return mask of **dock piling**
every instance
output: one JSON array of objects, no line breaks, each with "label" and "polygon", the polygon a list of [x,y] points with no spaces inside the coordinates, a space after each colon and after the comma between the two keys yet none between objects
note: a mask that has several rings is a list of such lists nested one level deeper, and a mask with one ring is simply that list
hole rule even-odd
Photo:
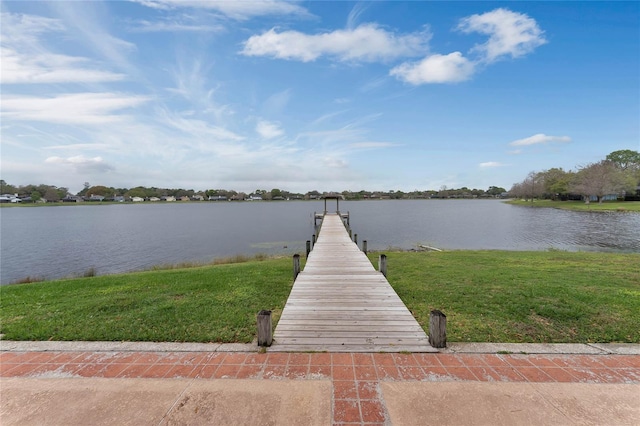
[{"label": "dock piling", "polygon": [[386,278],[387,274],[387,256],[384,254],[380,254],[379,259],[379,272],[381,272]]},{"label": "dock piling", "polygon": [[294,280],[295,280],[300,272],[300,255],[298,254],[294,254],[293,257],[293,276]]},{"label": "dock piling", "polygon": [[273,340],[272,337],[272,322],[271,315],[272,311],[268,310],[261,310],[257,315],[258,341],[258,346],[271,346]]},{"label": "dock piling", "polygon": [[446,348],[446,315],[438,310],[433,310],[430,312],[429,335],[428,337],[430,345],[435,348]]}]

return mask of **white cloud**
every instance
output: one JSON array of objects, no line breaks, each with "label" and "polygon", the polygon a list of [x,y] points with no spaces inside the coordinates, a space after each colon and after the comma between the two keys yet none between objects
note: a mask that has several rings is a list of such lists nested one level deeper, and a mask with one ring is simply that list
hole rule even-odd
[{"label": "white cloud", "polygon": [[107,172],[115,169],[113,166],[107,163],[100,157],[96,157],[90,158],[79,155],[66,158],[56,156],[50,157],[45,160],[45,163],[54,164],[70,165],[78,171],[87,172]]},{"label": "white cloud", "polygon": [[361,15],[370,7],[371,3],[363,2],[357,2],[351,10],[348,16],[347,21],[347,25],[346,25],[348,29],[352,29],[356,27]]},{"label": "white cloud", "polygon": [[40,34],[51,32],[65,32],[65,27],[60,20],[40,16],[24,14],[18,14],[5,12],[0,14],[0,19],[2,24],[0,27],[3,43],[16,44],[30,44],[35,42]]},{"label": "white cloud", "polygon": [[374,24],[363,24],[353,29],[341,30],[313,35],[309,35],[296,31],[288,31],[278,32],[272,29],[260,35],[254,35],[247,40],[241,53],[248,56],[270,56],[274,58],[307,62],[313,61],[322,56],[328,56],[336,58],[341,61],[360,61],[365,62],[386,61],[397,58],[424,54],[428,48],[427,44],[431,34],[427,31],[413,33],[405,35],[396,35],[385,30]]},{"label": "white cloud", "polygon": [[214,11],[233,19],[241,21],[249,19],[254,17],[268,15],[300,15],[305,16],[309,14],[306,9],[290,1],[266,0],[255,1],[227,0],[210,0],[206,1],[198,0],[134,0],[139,3],[152,8],[167,10],[179,8],[183,8],[204,9]]},{"label": "white cloud", "polygon": [[416,85],[428,83],[450,83],[459,82],[467,80],[473,75],[475,67],[474,63],[465,58],[460,52],[454,52],[447,55],[434,54],[418,62],[407,62],[395,67],[390,71],[390,75],[394,76],[403,81]]},{"label": "white cloud", "polygon": [[159,20],[154,22],[146,20],[131,21],[130,31],[135,32],[147,33],[154,32],[220,32],[224,30],[224,26],[220,25],[202,23],[195,21],[189,16],[184,16],[180,17],[172,17],[167,19]]},{"label": "white cloud", "polygon": [[504,56],[515,58],[525,55],[546,42],[543,36],[543,32],[534,20],[526,15],[500,8],[480,15],[473,15],[462,19],[457,28],[464,33],[476,32],[489,35],[489,40],[485,43],[474,47],[471,52],[478,52],[482,58],[478,60],[470,60],[459,52],[454,52],[447,55],[436,54],[428,56],[420,62],[407,62],[395,67],[390,71],[390,75],[414,85],[433,83],[452,83],[464,81],[470,79],[476,71],[478,64],[483,62],[488,63],[493,62]]},{"label": "white cloud", "polygon": [[535,20],[524,14],[513,12],[507,9],[499,8],[487,13],[473,15],[462,19],[457,28],[465,33],[476,32],[490,36],[486,43],[475,46],[473,50],[479,52],[487,62],[492,62],[503,56],[519,57],[531,52],[537,47],[546,43],[543,32],[539,27]]},{"label": "white cloud", "polygon": [[106,3],[98,2],[69,2],[58,1],[49,2],[48,6],[64,21],[67,33],[71,38],[85,46],[85,48],[106,60],[111,67],[116,67],[122,70],[131,77],[144,78],[128,58],[128,54],[137,51],[137,46],[130,42],[114,36],[109,32],[108,17],[110,12]]},{"label": "white cloud", "polygon": [[261,109],[265,112],[271,114],[282,114],[289,103],[292,97],[292,89],[289,88],[282,91],[275,93],[267,98],[264,102]]},{"label": "white cloud", "polygon": [[40,39],[45,33],[66,33],[67,29],[60,20],[25,14],[1,13],[2,22],[1,29],[2,45],[0,49],[1,65],[0,80],[2,84],[49,83],[64,83],[69,82],[88,83],[118,81],[125,79],[124,75],[102,70],[96,66],[92,66],[87,58],[54,53],[49,51],[41,44]]},{"label": "white cloud", "polygon": [[385,148],[397,146],[397,144],[386,142],[356,142],[358,143],[353,143],[349,145],[351,148],[360,149],[370,149]]},{"label": "white cloud", "polygon": [[256,126],[256,131],[262,138],[266,139],[270,139],[282,136],[284,132],[278,123],[275,123],[264,120],[259,120]]},{"label": "white cloud", "polygon": [[491,161],[489,162],[484,162],[479,164],[479,167],[482,168],[490,168],[501,167],[505,165],[499,162]]},{"label": "white cloud", "polygon": [[148,97],[110,93],[79,93],[77,94],[63,94],[52,97],[44,97],[13,95],[4,95],[0,107],[2,111],[0,116],[15,120],[83,124],[105,124],[124,120],[125,116],[114,112],[138,106],[150,100]]},{"label": "white cloud", "polygon": [[525,146],[537,144],[544,144],[552,142],[556,142],[565,143],[571,142],[571,138],[568,136],[551,136],[540,133],[529,137],[513,141],[508,144],[514,146]]},{"label": "white cloud", "polygon": [[323,163],[325,167],[336,169],[339,169],[348,167],[348,163],[343,159],[334,157],[333,156],[329,156],[322,159],[322,163]]},{"label": "white cloud", "polygon": [[63,83],[67,82],[80,83],[104,82],[124,80],[125,76],[121,74],[85,68],[81,65],[89,61],[85,58],[49,53],[43,53],[32,55],[23,55],[12,49],[2,47],[0,51],[1,62],[0,67],[1,71],[0,80],[2,84],[49,83]]}]

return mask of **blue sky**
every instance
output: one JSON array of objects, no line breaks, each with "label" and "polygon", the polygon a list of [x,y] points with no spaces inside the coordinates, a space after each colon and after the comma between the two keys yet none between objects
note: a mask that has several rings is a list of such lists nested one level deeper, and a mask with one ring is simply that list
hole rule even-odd
[{"label": "blue sky", "polygon": [[603,159],[610,152],[621,149],[640,150],[640,2],[278,2],[141,0],[62,2],[2,1],[1,178],[13,185],[47,183],[79,191],[85,182],[117,187],[149,186],[197,189],[223,188],[244,191],[278,188],[289,191],[404,190],[501,186],[508,188],[531,172],[560,166],[567,170]]}]

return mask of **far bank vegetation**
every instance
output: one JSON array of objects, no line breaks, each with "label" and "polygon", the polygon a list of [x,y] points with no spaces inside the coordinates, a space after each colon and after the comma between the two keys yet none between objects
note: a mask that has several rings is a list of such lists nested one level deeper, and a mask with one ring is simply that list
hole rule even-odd
[{"label": "far bank vegetation", "polygon": [[578,167],[576,171],[566,171],[561,168],[554,168],[537,172],[531,171],[523,181],[514,184],[509,192],[511,196],[526,200],[538,199],[561,200],[582,200],[586,203],[621,200],[628,201],[640,201],[640,153],[632,150],[619,150],[611,153],[603,160]]}]

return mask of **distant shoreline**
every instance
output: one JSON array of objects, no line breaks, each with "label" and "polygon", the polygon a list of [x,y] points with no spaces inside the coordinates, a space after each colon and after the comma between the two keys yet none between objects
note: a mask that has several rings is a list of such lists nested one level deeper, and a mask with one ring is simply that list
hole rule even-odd
[{"label": "distant shoreline", "polygon": [[[367,199],[345,199],[344,202],[377,201],[435,201],[458,200],[493,200],[516,206],[540,208],[551,208],[581,212],[617,212],[624,213],[629,212],[633,213],[640,212],[640,201],[606,201],[602,203],[592,202],[587,204],[582,201],[564,201],[542,200],[527,201],[514,199],[472,198],[422,198],[400,199],[388,199],[371,198]],[[261,203],[314,202],[323,201],[320,199],[298,199],[294,200],[263,200],[259,201],[253,200],[200,201],[148,201],[138,202],[126,201],[122,202],[112,201],[106,201],[96,202],[92,201],[78,202],[27,203],[0,203],[0,208],[41,207],[86,206],[131,205],[202,204],[251,203]]]}]

